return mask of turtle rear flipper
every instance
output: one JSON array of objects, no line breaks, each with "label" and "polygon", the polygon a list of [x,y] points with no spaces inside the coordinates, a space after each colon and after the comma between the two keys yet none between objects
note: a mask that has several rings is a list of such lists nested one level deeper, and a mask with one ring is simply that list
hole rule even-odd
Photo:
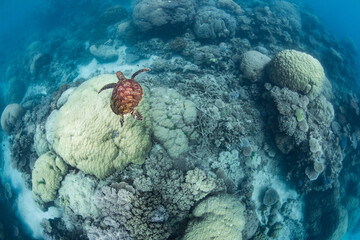
[{"label": "turtle rear flipper", "polygon": [[136,110],[133,110],[131,113],[132,117],[137,120],[143,120],[143,116],[140,114],[141,113]]}]

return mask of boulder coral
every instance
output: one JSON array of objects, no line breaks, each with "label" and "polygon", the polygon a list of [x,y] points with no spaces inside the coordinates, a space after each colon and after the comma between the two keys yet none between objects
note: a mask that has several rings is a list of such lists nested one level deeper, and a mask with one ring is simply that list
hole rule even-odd
[{"label": "boulder coral", "polygon": [[24,112],[23,108],[18,104],[14,103],[6,106],[1,116],[1,125],[2,129],[6,132],[7,135],[9,135],[13,129],[17,121],[17,120],[21,118]]},{"label": "boulder coral", "polygon": [[103,85],[117,81],[116,75],[101,75],[85,82],[76,89],[65,104],[59,110],[54,126],[54,141],[53,148],[55,152],[63,158],[66,163],[81,170],[85,173],[94,175],[99,178],[105,178],[117,170],[121,170],[129,163],[142,164],[151,147],[150,134],[151,136],[151,123],[149,113],[148,94],[146,90],[138,109],[145,118],[141,121],[137,121],[130,116],[125,116],[126,120],[122,128],[120,124],[120,118],[112,112],[109,105],[111,90],[98,95],[98,91]]},{"label": "boulder coral", "polygon": [[186,240],[210,239],[219,240],[242,240],[242,233],[245,224],[244,209],[244,205],[235,196],[227,195],[219,195],[210,197],[199,203],[192,212],[195,217],[195,219],[190,222],[183,239]]},{"label": "boulder coral", "polygon": [[308,54],[294,50],[283,50],[274,57],[270,62],[267,69],[271,81],[275,84],[282,87],[286,87],[292,90],[300,93],[309,95],[311,93],[317,95],[321,91],[323,83],[325,80],[325,75],[324,70],[320,62]]},{"label": "boulder coral", "polygon": [[257,51],[252,50],[245,52],[242,56],[242,57],[240,65],[240,69],[243,73],[245,77],[253,82],[258,81],[259,79],[262,75],[263,70],[266,64],[270,62],[271,59],[267,56]]},{"label": "boulder coral", "polygon": [[32,178],[33,194],[36,201],[40,203],[45,203],[53,201],[56,199],[57,193],[61,185],[61,181],[68,171],[68,167],[62,159],[52,152],[47,152],[39,157],[35,162],[34,169],[32,173]]}]

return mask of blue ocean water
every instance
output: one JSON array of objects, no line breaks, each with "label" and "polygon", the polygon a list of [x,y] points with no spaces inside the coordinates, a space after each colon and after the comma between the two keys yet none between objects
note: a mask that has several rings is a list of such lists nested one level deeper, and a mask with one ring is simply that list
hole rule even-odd
[{"label": "blue ocean water", "polygon": [[208,240],[261,239],[342,239],[353,240],[360,239],[360,155],[359,58],[360,34],[356,27],[359,22],[360,3],[355,0],[306,1],[172,0],[85,1],[57,0],[2,0],[0,4],[0,107],[1,111],[0,200],[0,239],[160,239]]}]

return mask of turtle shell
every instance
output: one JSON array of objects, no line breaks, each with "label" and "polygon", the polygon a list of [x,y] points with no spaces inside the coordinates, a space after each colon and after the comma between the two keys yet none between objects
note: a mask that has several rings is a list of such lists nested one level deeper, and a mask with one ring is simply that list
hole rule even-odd
[{"label": "turtle shell", "polygon": [[130,113],[133,111],[136,106],[138,106],[141,101],[143,94],[143,90],[139,83],[133,80],[126,80],[122,81],[119,81],[113,90],[111,100],[111,108],[114,113],[118,115]]}]

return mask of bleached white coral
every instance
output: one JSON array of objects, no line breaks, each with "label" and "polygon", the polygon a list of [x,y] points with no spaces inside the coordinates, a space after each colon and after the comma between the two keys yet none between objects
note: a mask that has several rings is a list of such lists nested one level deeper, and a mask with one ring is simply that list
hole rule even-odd
[{"label": "bleached white coral", "polygon": [[59,191],[59,200],[61,205],[67,210],[77,215],[79,215],[85,218],[87,217],[91,217],[95,218],[99,215],[99,211],[95,204],[95,190],[97,186],[97,182],[96,179],[90,176],[87,176],[81,172],[76,173],[71,171],[65,178]]}]

